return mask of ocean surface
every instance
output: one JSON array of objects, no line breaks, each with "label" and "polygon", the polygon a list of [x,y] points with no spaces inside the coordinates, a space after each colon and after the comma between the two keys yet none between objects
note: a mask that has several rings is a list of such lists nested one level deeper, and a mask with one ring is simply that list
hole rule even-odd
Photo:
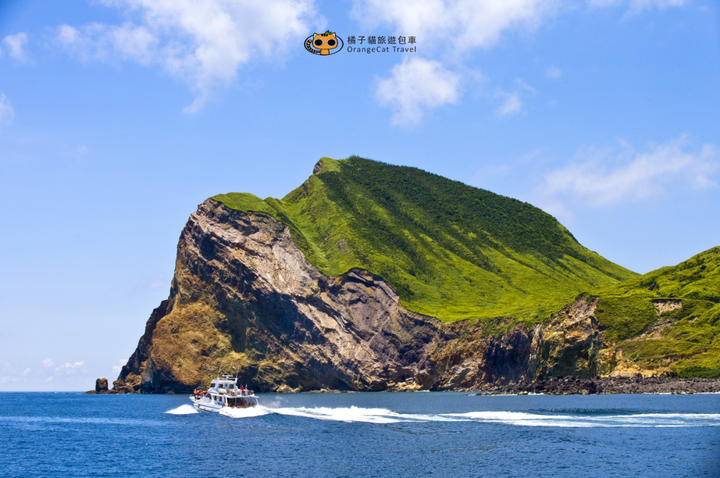
[{"label": "ocean surface", "polygon": [[77,393],[7,393],[0,393],[0,477],[167,476],[182,477],[287,476],[310,477],[391,476],[573,476],[720,476],[720,395],[500,396],[471,396],[461,393],[259,394],[260,407],[223,414],[195,412],[186,395],[85,395]]}]

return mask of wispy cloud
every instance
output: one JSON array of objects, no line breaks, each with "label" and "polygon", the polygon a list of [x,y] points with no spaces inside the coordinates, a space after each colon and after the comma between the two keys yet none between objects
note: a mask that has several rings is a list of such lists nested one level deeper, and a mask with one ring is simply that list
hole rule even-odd
[{"label": "wispy cloud", "polygon": [[61,25],[57,30],[56,40],[83,61],[95,60],[109,62],[121,60],[134,60],[146,65],[156,59],[158,40],[147,28],[127,23],[120,26],[93,23],[78,29],[69,25]]},{"label": "wispy cloud", "polygon": [[521,97],[529,95],[535,95],[538,91],[518,77],[514,81],[514,90],[510,92],[500,91],[495,96],[503,100],[501,105],[496,109],[496,115],[501,117],[508,116],[521,112],[524,106]]},{"label": "wispy cloud", "polygon": [[545,77],[549,79],[557,79],[561,77],[562,73],[560,69],[554,66],[549,66],[545,71]]},{"label": "wispy cloud", "polygon": [[58,365],[51,359],[47,358],[36,364],[12,365],[7,361],[0,369],[0,384],[4,384],[6,388],[13,389],[17,389],[21,387],[26,390],[31,389],[44,388],[47,383],[57,380],[65,384],[73,384],[72,387],[85,386],[82,384],[89,381],[87,375],[90,374],[84,361],[68,362]]},{"label": "wispy cloud", "polygon": [[461,87],[460,76],[444,68],[439,62],[416,57],[404,61],[394,66],[390,77],[379,82],[376,93],[381,104],[390,106],[393,110],[392,123],[397,124],[415,124],[420,122],[425,110],[457,102],[461,94]]},{"label": "wispy cloud", "polygon": [[12,121],[14,117],[15,113],[8,99],[4,94],[0,94],[0,126],[8,123]]},{"label": "wispy cloud", "polygon": [[632,15],[646,9],[656,8],[679,7],[683,6],[689,2],[689,0],[588,0],[589,6],[600,7],[627,6],[628,10],[628,14]]},{"label": "wispy cloud", "polygon": [[126,359],[123,359],[119,360],[119,365],[116,365],[112,367],[112,371],[114,374],[118,374],[121,372],[122,368],[126,363],[127,365],[127,361]]},{"label": "wispy cloud", "polygon": [[106,0],[104,4],[122,9],[126,14],[138,16],[138,21],[115,25],[94,23],[80,27],[61,25],[57,31],[57,41],[83,60],[118,61],[116,59],[133,60],[145,65],[159,65],[172,75],[184,79],[195,93],[195,101],[184,110],[189,114],[200,110],[217,89],[227,86],[235,79],[240,68],[258,59],[279,59],[309,31],[311,22],[318,22],[312,0],[247,0],[238,2],[229,0]]},{"label": "wispy cloud", "polygon": [[[427,0],[420,2],[405,0],[390,2],[379,0],[355,0],[352,14],[362,24],[370,26],[390,26],[400,34],[416,36],[430,55],[434,51],[439,60],[421,59],[410,62],[406,60],[392,69],[390,78],[379,83],[376,92],[381,104],[392,107],[394,125],[406,121],[419,122],[424,111],[458,101],[460,97],[460,87],[466,75],[456,66],[453,72],[444,64],[458,62],[465,52],[478,48],[488,48],[497,43],[505,31],[537,28],[545,17],[554,14],[560,4],[556,0],[534,0]],[[511,93],[496,113],[500,116],[505,116],[521,110],[522,105],[519,94]],[[404,95],[399,88],[401,84],[412,84],[410,92]],[[411,76],[414,68],[421,76],[414,80]],[[435,92],[431,89],[435,86],[441,87]],[[423,83],[427,78],[431,81],[427,85]]]},{"label": "wispy cloud", "polygon": [[517,113],[521,111],[523,105],[518,93],[513,93],[509,94],[503,94],[505,99],[502,105],[495,111],[498,116],[508,116]]},{"label": "wispy cloud", "polygon": [[67,362],[55,368],[55,372],[65,374],[71,374],[86,373],[88,372],[86,367],[84,361],[80,361],[73,363]]},{"label": "wispy cloud", "polygon": [[533,193],[538,203],[550,212],[562,215],[572,215],[571,209],[577,206],[602,207],[642,200],[664,194],[669,186],[684,186],[697,190],[718,187],[713,176],[720,166],[719,155],[716,146],[707,144],[695,151],[689,150],[687,136],[682,136],[651,148],[648,152],[637,153],[625,143],[620,151],[610,148],[590,148],[580,153],[574,161],[566,166],[552,171],[545,175],[542,183]]},{"label": "wispy cloud", "polygon": [[427,0],[419,2],[415,0],[398,0],[391,2],[380,0],[355,0],[352,15],[361,23],[370,26],[388,25],[395,28],[400,34],[417,36],[427,46],[434,45],[446,53],[459,54],[471,49],[493,46],[504,32],[513,29],[533,29],[539,26],[546,17],[555,13],[560,5],[559,0]]},{"label": "wispy cloud", "polygon": [[28,61],[28,58],[24,48],[28,41],[28,35],[24,32],[20,32],[20,33],[9,35],[3,38],[2,42],[8,50],[10,56],[20,62],[24,62]]},{"label": "wispy cloud", "polygon": [[[354,0],[351,16],[367,27],[389,27],[399,35],[416,36],[428,61],[436,61],[440,63],[439,69],[454,70],[458,82],[465,80],[462,65],[468,53],[474,50],[492,48],[504,38],[516,32],[535,31],[548,20],[575,7],[575,2],[563,2],[556,0],[397,0],[390,2],[383,0]],[[586,0],[591,7],[606,7],[626,4],[631,11],[637,11],[652,7],[680,6],[687,2],[683,0]],[[496,111],[497,116],[506,116],[522,111],[523,102],[520,93],[516,91],[504,94],[504,102]],[[443,101],[423,103],[425,95],[407,96],[403,101],[403,110],[410,111],[426,110],[447,104]],[[545,72],[547,78],[555,79],[561,77],[561,69],[551,66]],[[381,102],[393,107],[393,123],[397,123],[398,111],[396,102]],[[379,83],[377,95],[381,100],[386,96],[378,90],[386,84]]]}]

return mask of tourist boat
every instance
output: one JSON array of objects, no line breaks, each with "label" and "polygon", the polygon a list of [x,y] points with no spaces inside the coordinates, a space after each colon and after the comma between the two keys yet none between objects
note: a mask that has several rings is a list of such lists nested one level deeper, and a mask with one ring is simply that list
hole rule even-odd
[{"label": "tourist boat", "polygon": [[258,402],[257,398],[252,391],[246,389],[245,387],[237,385],[237,378],[230,375],[223,375],[222,378],[219,376],[211,382],[210,388],[204,392],[196,390],[190,398],[196,410],[201,411],[218,412],[224,408],[244,408],[257,406]]}]

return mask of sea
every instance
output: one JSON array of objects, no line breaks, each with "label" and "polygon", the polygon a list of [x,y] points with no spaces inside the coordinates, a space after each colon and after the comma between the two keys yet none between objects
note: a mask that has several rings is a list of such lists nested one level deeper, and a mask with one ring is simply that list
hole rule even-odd
[{"label": "sea", "polygon": [[671,395],[527,396],[481,395],[442,392],[416,393],[354,393],[258,394],[260,406],[252,409],[233,409],[225,413],[196,413],[186,395],[87,395],[79,393],[0,393],[0,477],[97,477],[160,476],[183,477],[374,477],[475,476],[646,477],[720,476],[720,394]]}]

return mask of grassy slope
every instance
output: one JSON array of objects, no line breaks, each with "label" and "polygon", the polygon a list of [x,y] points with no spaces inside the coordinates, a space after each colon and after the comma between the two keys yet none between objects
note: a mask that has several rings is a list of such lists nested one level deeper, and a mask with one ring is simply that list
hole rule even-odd
[{"label": "grassy slope", "polygon": [[[600,291],[597,315],[600,322],[607,327],[606,337],[619,341],[618,345],[626,355],[648,368],[656,368],[672,362],[675,374],[684,377],[720,377],[720,246],[699,254],[676,266],[662,268],[613,287]],[[682,301],[682,308],[657,316],[652,300],[673,299]],[[656,322],[672,322],[660,332],[661,338],[634,338]]]},{"label": "grassy slope", "polygon": [[583,247],[553,217],[526,203],[501,196],[413,168],[394,166],[355,157],[340,161],[323,158],[323,170],[281,200],[270,198],[263,200],[247,193],[232,193],[213,197],[227,206],[238,210],[267,212],[288,225],[295,241],[311,263],[327,275],[340,275],[355,266],[383,276],[399,293],[403,304],[411,310],[449,321],[470,318],[509,316],[527,320],[547,317],[571,300],[577,293],[619,283],[636,275]]}]

